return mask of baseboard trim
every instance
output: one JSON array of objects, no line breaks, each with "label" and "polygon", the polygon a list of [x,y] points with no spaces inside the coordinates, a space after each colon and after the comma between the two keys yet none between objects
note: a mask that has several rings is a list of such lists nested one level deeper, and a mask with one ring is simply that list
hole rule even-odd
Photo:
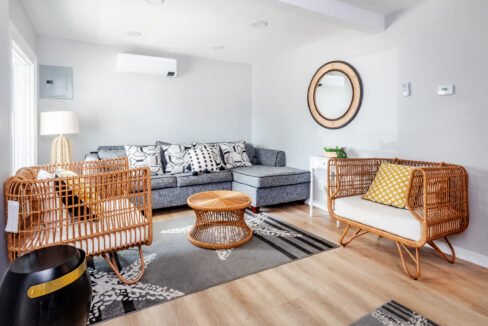
[{"label": "baseboard trim", "polygon": [[[456,257],[475,264],[483,267],[487,267],[488,269],[488,256],[486,256],[457,246],[453,246],[456,253]],[[436,244],[444,253],[449,254],[450,250],[446,244],[441,240],[440,240],[436,242]]]},{"label": "baseboard trim", "polygon": [[[456,257],[475,264],[484,267],[488,268],[488,256],[483,255],[457,246],[453,246],[456,252]],[[435,242],[441,250],[446,254],[450,253],[448,246],[442,241]],[[320,209],[326,212],[329,212],[326,206],[319,204],[314,202],[312,207]],[[310,205],[310,201],[306,202]]]},{"label": "baseboard trim", "polygon": [[[328,210],[326,206],[324,205],[319,204],[314,202],[313,205],[314,208],[317,208],[322,210],[326,212],[328,212]],[[310,207],[310,202],[308,199],[307,203]]]}]

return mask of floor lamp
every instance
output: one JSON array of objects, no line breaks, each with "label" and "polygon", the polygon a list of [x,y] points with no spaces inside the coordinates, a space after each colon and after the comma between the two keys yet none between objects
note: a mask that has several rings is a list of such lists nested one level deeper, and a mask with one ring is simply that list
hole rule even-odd
[{"label": "floor lamp", "polygon": [[70,140],[63,135],[70,134],[77,134],[79,131],[79,124],[78,113],[71,111],[50,111],[40,113],[40,135],[59,135],[52,142],[51,149],[50,164],[57,164],[71,162],[72,158],[72,150]]}]

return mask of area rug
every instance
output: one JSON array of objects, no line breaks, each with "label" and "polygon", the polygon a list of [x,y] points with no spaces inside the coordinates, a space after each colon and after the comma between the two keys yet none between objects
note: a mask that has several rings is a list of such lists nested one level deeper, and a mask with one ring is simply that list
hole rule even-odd
[{"label": "area rug", "polygon": [[350,326],[436,326],[437,324],[395,301],[391,300],[371,313],[364,316]]},{"label": "area rug", "polygon": [[[101,258],[95,258],[89,264],[89,271],[91,275],[93,288],[93,300],[89,318],[89,325],[168,301],[252,274],[335,248],[334,244],[264,213],[256,214],[247,211],[245,217],[248,224],[253,230],[254,235],[252,240],[244,246],[228,250],[209,250],[195,247],[187,240],[187,234],[196,219],[192,216],[165,221],[155,222],[153,226],[153,244],[149,247],[144,247],[146,270],[144,276],[137,284],[130,286],[122,284]],[[137,274],[139,267],[137,250],[124,250],[117,255],[122,268],[122,274],[129,278]]]}]

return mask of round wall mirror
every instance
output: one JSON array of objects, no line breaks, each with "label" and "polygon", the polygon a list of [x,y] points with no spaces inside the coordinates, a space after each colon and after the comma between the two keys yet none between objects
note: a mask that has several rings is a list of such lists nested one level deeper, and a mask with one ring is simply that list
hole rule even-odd
[{"label": "round wall mirror", "polygon": [[355,118],[360,106],[362,99],[362,84],[359,76],[355,69],[350,65],[344,62],[338,61],[334,61],[326,64],[320,68],[313,77],[308,90],[308,104],[311,113],[316,122],[326,128],[333,129],[342,128]]}]

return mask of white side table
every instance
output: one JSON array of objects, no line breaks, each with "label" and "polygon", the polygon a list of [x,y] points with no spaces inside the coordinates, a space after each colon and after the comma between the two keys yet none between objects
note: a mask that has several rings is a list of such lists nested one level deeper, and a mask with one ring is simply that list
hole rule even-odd
[{"label": "white side table", "polygon": [[[327,176],[328,163],[329,159],[328,157],[316,155],[317,156],[309,156],[310,164],[310,169],[311,177],[310,188],[309,211],[309,215],[313,217],[313,206],[323,210],[327,210],[327,202],[328,192],[326,186],[324,186],[325,200],[325,205],[318,203],[314,203],[314,176],[317,169],[325,169],[325,175]],[[336,223],[338,228],[340,226],[340,222],[338,220]]]}]

